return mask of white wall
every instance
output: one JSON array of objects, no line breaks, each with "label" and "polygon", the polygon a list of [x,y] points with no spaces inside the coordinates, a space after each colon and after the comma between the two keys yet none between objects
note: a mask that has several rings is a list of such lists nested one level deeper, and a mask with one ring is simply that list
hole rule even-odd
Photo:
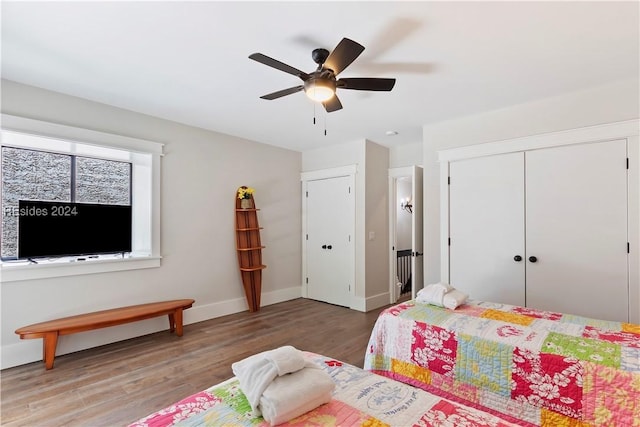
[{"label": "white wall", "polygon": [[392,168],[410,166],[418,165],[418,166],[422,165],[423,157],[423,142],[420,141],[415,143],[398,146],[389,149],[389,167]]},{"label": "white wall", "polygon": [[640,117],[639,94],[640,87],[638,79],[620,81],[606,85],[489,112],[424,126],[423,131],[425,226],[424,232],[425,252],[425,283],[434,283],[440,280],[440,188],[438,154],[439,150],[513,138],[633,119]]},{"label": "white wall", "polygon": [[[107,308],[177,298],[194,298],[197,304],[185,312],[185,323],[191,323],[247,309],[235,252],[234,209],[235,191],[241,184],[254,187],[264,245],[263,260],[267,267],[263,274],[263,305],[300,297],[301,258],[300,251],[301,217],[300,181],[301,157],[300,153],[184,125],[93,102],[3,80],[2,85],[2,112],[9,114],[161,142],[165,144],[161,181],[161,251],[163,258],[161,268],[48,279],[0,283],[1,317],[2,368],[42,359],[42,340],[20,340],[14,332],[18,327],[54,318]],[[166,329],[167,318],[158,318],[121,326],[61,337],[58,344],[58,355]]]},{"label": "white wall", "polygon": [[389,264],[385,262],[389,255],[389,202],[388,187],[389,149],[370,141],[366,141],[366,273],[366,286],[367,308],[371,309],[379,307],[388,303],[390,299],[389,294]]}]

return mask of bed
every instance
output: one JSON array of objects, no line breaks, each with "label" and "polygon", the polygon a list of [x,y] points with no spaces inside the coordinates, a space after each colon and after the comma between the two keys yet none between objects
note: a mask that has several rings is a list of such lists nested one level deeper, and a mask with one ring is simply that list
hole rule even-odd
[{"label": "bed", "polygon": [[[424,391],[388,378],[382,377],[354,366],[313,353],[305,353],[305,357],[311,359],[329,373],[336,384],[333,398],[330,402],[284,424],[290,426],[342,426],[347,427],[366,426],[371,427],[394,426],[442,426],[513,427],[517,425],[505,419]],[[235,377],[184,399],[133,423],[129,427],[192,426],[249,426],[260,427],[269,425],[260,417],[253,417],[248,403],[240,388],[238,381]]]},{"label": "bed", "polygon": [[471,300],[454,310],[418,303],[412,300],[387,309],[380,314],[373,329],[365,356],[365,369],[483,411],[497,415],[523,426],[640,426],[640,325],[591,319],[572,315],[534,310],[529,308]]}]

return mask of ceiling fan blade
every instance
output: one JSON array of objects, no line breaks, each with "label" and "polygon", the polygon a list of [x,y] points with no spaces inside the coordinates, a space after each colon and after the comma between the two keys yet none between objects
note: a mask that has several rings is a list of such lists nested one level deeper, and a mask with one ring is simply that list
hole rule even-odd
[{"label": "ceiling fan blade", "polygon": [[301,91],[304,89],[304,85],[299,85],[301,86],[297,86],[282,90],[271,93],[260,97],[261,99],[272,100],[288,95]]},{"label": "ceiling fan blade", "polygon": [[380,91],[391,91],[395,84],[396,79],[390,78],[346,78],[342,79],[339,79],[336,84],[338,88],[357,90]]},{"label": "ceiling fan blade", "polygon": [[308,74],[284,63],[260,53],[254,53],[249,56],[249,58],[254,60],[263,64],[296,76],[300,78],[305,81],[309,78]]},{"label": "ceiling fan blade", "polygon": [[365,49],[363,46],[356,42],[347,38],[343,38],[333,51],[330,54],[324,63],[324,67],[330,69],[337,75],[353,62]]},{"label": "ceiling fan blade", "polygon": [[339,110],[343,108],[341,103],[336,94],[333,97],[326,101],[322,103],[325,109],[328,113],[331,112]]}]

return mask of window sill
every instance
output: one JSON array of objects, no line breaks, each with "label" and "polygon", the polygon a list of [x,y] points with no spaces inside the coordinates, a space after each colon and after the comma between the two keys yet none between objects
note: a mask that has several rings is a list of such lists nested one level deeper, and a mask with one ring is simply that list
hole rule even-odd
[{"label": "window sill", "polygon": [[79,261],[75,258],[69,260],[39,264],[13,263],[1,263],[0,268],[1,278],[0,283],[11,282],[59,277],[101,273],[160,267],[161,257],[157,256],[138,256],[138,257],[111,259],[98,259]]}]

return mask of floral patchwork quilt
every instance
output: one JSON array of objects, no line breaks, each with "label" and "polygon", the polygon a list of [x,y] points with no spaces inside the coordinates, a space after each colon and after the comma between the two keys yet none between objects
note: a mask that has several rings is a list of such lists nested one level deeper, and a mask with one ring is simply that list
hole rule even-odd
[{"label": "floral patchwork quilt", "polygon": [[[409,427],[429,426],[446,427],[456,426],[475,427],[516,427],[517,425],[497,416],[427,392],[423,390],[372,373],[342,362],[307,352],[308,358],[323,367],[332,377],[336,384],[333,399],[328,403],[282,425],[300,427],[324,427],[331,426],[354,427],[381,427],[386,426]],[[237,378],[232,378],[201,392],[197,393],[131,424],[130,427],[199,426],[245,426],[264,427],[269,425],[263,418],[252,416],[250,405],[241,390]]]},{"label": "floral patchwork quilt", "polygon": [[524,426],[640,426],[640,325],[592,319],[565,314],[534,310],[529,308],[471,300],[454,310],[419,303],[412,301],[394,306],[381,312],[372,332],[365,358],[365,369],[416,386],[433,393],[500,416]]}]

